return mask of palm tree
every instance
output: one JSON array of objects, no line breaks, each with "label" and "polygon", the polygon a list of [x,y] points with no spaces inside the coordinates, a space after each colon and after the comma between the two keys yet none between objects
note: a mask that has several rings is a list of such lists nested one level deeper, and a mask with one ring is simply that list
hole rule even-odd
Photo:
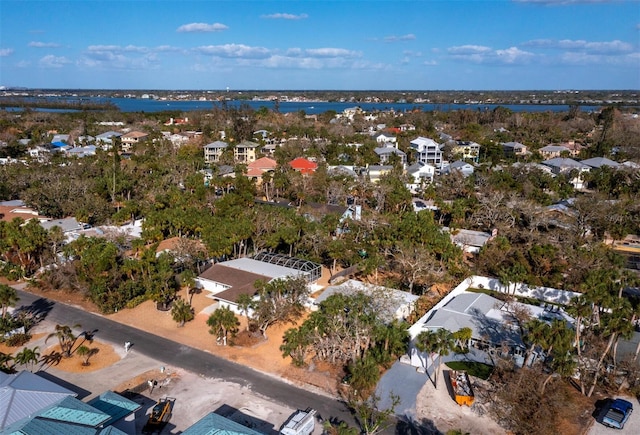
[{"label": "palm tree", "polygon": [[249,331],[249,325],[250,321],[249,316],[249,311],[252,307],[253,303],[253,299],[251,295],[247,294],[242,294],[238,296],[237,303],[238,306],[247,319],[246,330]]},{"label": "palm tree", "polygon": [[434,382],[434,387],[437,387],[438,375],[441,369],[441,356],[447,356],[454,346],[455,342],[452,333],[444,329],[441,328],[434,331],[430,330],[421,332],[416,339],[416,347],[419,351],[431,354],[436,353],[438,356],[438,361],[435,373]]},{"label": "palm tree", "polygon": [[191,305],[183,300],[182,298],[178,298],[173,304],[171,311],[172,319],[178,323],[180,328],[187,322],[193,320],[194,316],[194,311]]},{"label": "palm tree", "polygon": [[216,336],[216,341],[218,342],[222,341],[223,346],[227,344],[227,337],[230,332],[233,337],[237,333],[240,322],[238,320],[235,314],[227,307],[223,307],[215,310],[210,316],[207,321],[207,325],[210,326],[209,333]]},{"label": "palm tree", "polygon": [[6,373],[14,373],[14,368],[13,370],[14,365],[9,363],[14,360],[14,358],[11,354],[0,352],[0,371]]},{"label": "palm tree", "polygon": [[82,327],[78,324],[76,324],[71,327],[67,325],[61,325],[57,324],[55,327],[55,331],[47,336],[45,340],[45,344],[50,338],[54,337],[58,339],[62,354],[66,358],[71,356],[72,349],[77,339],[77,337],[73,332],[72,328],[78,328]]},{"label": "palm tree", "polygon": [[6,315],[9,307],[13,307],[19,299],[17,293],[15,289],[5,284],[0,284],[0,302],[1,316],[3,319]]},{"label": "palm tree", "polygon": [[82,365],[84,366],[88,366],[90,365],[89,358],[94,355],[99,352],[97,348],[90,348],[84,345],[82,345],[78,347],[76,351],[79,356],[83,359]]},{"label": "palm tree", "polygon": [[25,366],[29,366],[29,369],[32,373],[34,365],[39,361],[40,356],[39,347],[37,346],[32,349],[26,347],[15,355],[14,360],[16,363]]}]

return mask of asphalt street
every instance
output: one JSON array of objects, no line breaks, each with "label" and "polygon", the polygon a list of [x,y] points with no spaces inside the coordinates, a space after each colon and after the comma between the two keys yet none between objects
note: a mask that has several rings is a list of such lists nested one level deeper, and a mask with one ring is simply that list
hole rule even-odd
[{"label": "asphalt street", "polygon": [[17,289],[20,300],[16,308],[26,307],[44,314],[47,321],[67,325],[80,324],[84,331],[95,331],[95,336],[98,340],[124,344],[126,340],[133,343],[132,350],[168,365],[178,367],[206,377],[220,378],[248,387],[254,392],[286,405],[294,409],[303,409],[311,407],[317,410],[319,418],[345,421],[354,427],[355,423],[343,402],[299,388],[281,380],[200,350],[110,320],[102,316],[44,298]]}]

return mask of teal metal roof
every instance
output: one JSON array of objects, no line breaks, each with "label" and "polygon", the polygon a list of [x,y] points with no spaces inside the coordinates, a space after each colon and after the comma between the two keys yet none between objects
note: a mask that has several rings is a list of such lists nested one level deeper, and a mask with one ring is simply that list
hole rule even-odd
[{"label": "teal metal roof", "polygon": [[109,415],[111,417],[104,425],[110,425],[141,408],[141,405],[122,396],[111,391],[107,391],[88,402],[89,405]]},{"label": "teal metal roof", "polygon": [[96,428],[57,421],[53,421],[39,418],[35,418],[25,422],[24,424],[14,429],[7,432],[7,435],[127,435],[126,433],[113,427],[101,428]]},{"label": "teal metal roof", "polygon": [[102,424],[111,418],[110,415],[98,410],[91,406],[72,397],[67,397],[58,403],[39,413],[38,416],[42,418],[58,421],[79,424],[87,426],[96,427]]},{"label": "teal metal roof", "polygon": [[263,435],[263,434],[212,412],[208,414],[193,425],[181,433],[184,435]]}]

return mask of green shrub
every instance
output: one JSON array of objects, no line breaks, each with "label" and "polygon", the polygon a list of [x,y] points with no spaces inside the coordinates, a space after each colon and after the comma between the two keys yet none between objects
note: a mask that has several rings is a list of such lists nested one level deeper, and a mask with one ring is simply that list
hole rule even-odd
[{"label": "green shrub", "polygon": [[23,333],[18,333],[20,334],[14,334],[9,337],[5,340],[5,344],[10,347],[14,347],[21,346],[27,343],[28,343],[31,338],[31,335],[27,333],[21,334]]}]

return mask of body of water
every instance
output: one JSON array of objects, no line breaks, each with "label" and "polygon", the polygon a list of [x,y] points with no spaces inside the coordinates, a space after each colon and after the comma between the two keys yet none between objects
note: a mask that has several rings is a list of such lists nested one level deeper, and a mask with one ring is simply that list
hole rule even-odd
[{"label": "body of water", "polygon": [[[423,111],[446,111],[470,109],[475,110],[492,110],[498,107],[504,107],[516,112],[561,112],[570,110],[568,105],[507,104],[503,105],[471,104],[391,103],[330,102],[306,101],[308,102],[279,102],[278,110],[283,113],[299,112],[303,111],[307,114],[320,114],[331,110],[341,114],[345,109],[358,106],[366,112],[394,110],[400,112],[405,112],[417,109]],[[231,100],[223,102],[217,101],[173,101],[130,98],[110,98],[99,101],[107,101],[112,103],[124,112],[155,112],[169,110],[181,111],[210,110],[216,107],[239,107],[243,105],[247,105],[255,110],[265,107],[271,110],[275,108],[276,103],[272,101],[236,100]],[[581,111],[592,111],[599,110],[600,106],[581,106]]]},{"label": "body of water", "polygon": [[[498,107],[508,108],[514,112],[564,112],[569,110],[569,105],[535,104],[444,104],[422,103],[379,103],[306,101],[304,102],[278,102],[278,109],[281,113],[302,112],[309,114],[320,114],[331,110],[341,114],[346,108],[358,107],[367,112],[393,110],[399,112],[406,112],[414,110],[432,111],[474,110],[491,111]],[[238,108],[245,104],[255,110],[263,107],[274,110],[277,104],[273,101],[235,100],[222,101],[180,100],[163,100],[136,98],[87,98],[86,101],[103,103],[108,102],[113,104],[122,112],[147,112],[176,111],[183,112],[211,110],[215,108],[233,107]],[[31,110],[53,112],[76,112],[78,109],[62,109],[34,108]],[[601,106],[580,106],[582,111],[590,112],[599,110]],[[21,111],[21,107],[7,107],[3,110],[12,111]],[[48,97],[47,100],[53,101],[56,97]],[[74,101],[64,97],[65,102]]]}]

